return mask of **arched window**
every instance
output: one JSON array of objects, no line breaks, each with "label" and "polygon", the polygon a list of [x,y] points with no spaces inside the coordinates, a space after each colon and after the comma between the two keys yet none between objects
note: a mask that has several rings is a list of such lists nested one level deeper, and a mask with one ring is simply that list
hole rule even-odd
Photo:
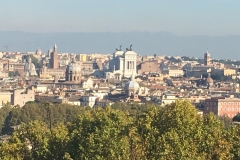
[{"label": "arched window", "polygon": [[76,77],[74,75],[74,81],[76,81]]}]

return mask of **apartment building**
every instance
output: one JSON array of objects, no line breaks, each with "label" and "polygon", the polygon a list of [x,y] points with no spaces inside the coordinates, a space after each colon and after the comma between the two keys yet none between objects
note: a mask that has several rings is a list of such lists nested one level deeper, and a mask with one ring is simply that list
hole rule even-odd
[{"label": "apartment building", "polygon": [[216,99],[216,97],[208,99],[205,99],[205,103],[204,114],[207,114],[211,112],[218,116],[223,116],[225,115],[231,118],[232,118],[237,114],[240,112],[240,99],[237,98],[233,98],[233,95],[231,98],[217,97]]}]

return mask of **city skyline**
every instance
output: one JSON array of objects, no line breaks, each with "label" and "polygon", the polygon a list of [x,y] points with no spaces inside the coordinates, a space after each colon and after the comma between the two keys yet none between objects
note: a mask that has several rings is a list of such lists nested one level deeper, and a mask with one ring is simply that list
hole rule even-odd
[{"label": "city skyline", "polygon": [[92,1],[82,0],[60,1],[55,0],[47,1],[46,0],[40,1],[30,2],[26,0],[20,1],[6,1],[0,0],[1,7],[0,14],[0,21],[2,22],[0,28],[1,31],[19,31],[39,33],[64,32],[131,32],[135,31],[148,32],[155,32],[164,31],[173,33],[180,36],[205,35],[240,35],[240,16],[239,18],[240,11],[238,7],[240,2],[235,0],[231,1],[223,0],[199,1],[193,1],[189,0],[177,1],[172,0],[166,1],[155,0],[148,2],[141,0],[137,1],[120,1],[112,0]]}]

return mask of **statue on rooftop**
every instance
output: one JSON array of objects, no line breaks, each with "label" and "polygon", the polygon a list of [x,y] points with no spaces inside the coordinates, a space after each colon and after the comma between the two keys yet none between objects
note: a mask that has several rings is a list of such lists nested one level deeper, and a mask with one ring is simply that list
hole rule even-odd
[{"label": "statue on rooftop", "polygon": [[118,50],[116,47],[116,51],[121,51],[121,49],[122,45],[121,44]]},{"label": "statue on rooftop", "polygon": [[130,45],[130,49],[128,50],[132,51],[132,45]]}]

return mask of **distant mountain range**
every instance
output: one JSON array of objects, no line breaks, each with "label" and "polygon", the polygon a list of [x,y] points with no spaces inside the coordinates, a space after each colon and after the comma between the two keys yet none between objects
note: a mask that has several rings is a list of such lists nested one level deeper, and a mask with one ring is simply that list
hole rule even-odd
[{"label": "distant mountain range", "polygon": [[44,52],[45,52],[56,43],[58,47],[58,52],[79,53],[113,53],[121,44],[124,51],[127,48],[132,44],[132,49],[139,54],[144,55],[151,55],[155,54],[159,55],[176,56],[174,55],[185,56],[203,57],[203,55],[207,50],[211,53],[211,57],[221,59],[240,59],[240,35],[214,36],[178,36],[168,32],[159,32],[155,33],[143,32],[125,32],[121,33],[119,32],[115,33],[113,32],[91,33],[32,33],[17,31],[0,31],[0,51],[5,51],[4,45],[9,47],[9,51],[36,51],[39,47]]}]

